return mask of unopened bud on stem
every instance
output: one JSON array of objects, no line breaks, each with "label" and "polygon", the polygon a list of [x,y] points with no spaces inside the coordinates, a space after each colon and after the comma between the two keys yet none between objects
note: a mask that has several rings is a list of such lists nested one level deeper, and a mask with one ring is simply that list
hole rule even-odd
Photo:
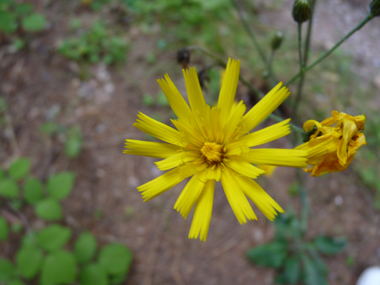
[{"label": "unopened bud on stem", "polygon": [[372,0],[370,4],[370,7],[371,13],[374,17],[379,16],[380,16],[380,0]]},{"label": "unopened bud on stem", "polygon": [[282,32],[278,31],[277,31],[273,37],[271,42],[271,46],[272,50],[277,50],[281,45],[284,38],[284,34]]},{"label": "unopened bud on stem", "polygon": [[302,23],[310,19],[312,11],[311,9],[311,5],[309,0],[296,0],[294,3],[292,15],[294,20],[299,23]]}]

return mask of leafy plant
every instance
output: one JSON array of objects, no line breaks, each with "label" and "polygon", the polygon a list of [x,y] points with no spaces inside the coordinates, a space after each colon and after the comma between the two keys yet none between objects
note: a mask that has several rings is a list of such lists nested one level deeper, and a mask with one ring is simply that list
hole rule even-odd
[{"label": "leafy plant", "polygon": [[102,61],[107,64],[122,62],[126,61],[126,52],[128,48],[128,45],[124,39],[116,36],[111,30],[107,29],[104,25],[99,22],[95,22],[90,30],[83,31],[76,37],[69,39],[65,39],[59,47],[58,50],[61,54],[70,59],[77,61],[81,61],[95,63]]},{"label": "leafy plant", "polygon": [[0,32],[8,34],[12,34],[16,32],[18,28],[22,28],[24,30],[28,32],[39,32],[45,29],[47,24],[46,19],[42,14],[34,12],[34,8],[32,4],[28,3],[20,3],[13,0],[3,0],[0,4]]},{"label": "leafy plant", "polygon": [[308,285],[319,285],[328,284],[327,279],[327,268],[319,254],[332,255],[337,254],[343,250],[347,242],[346,238],[333,238],[325,236],[318,236],[309,242],[304,240],[305,231],[303,230],[300,222],[292,211],[288,210],[286,214],[281,214],[276,218],[275,223],[276,233],[273,241],[253,248],[247,251],[247,258],[256,265],[273,268],[277,269],[278,274],[275,280],[275,284],[299,284],[299,282]]},{"label": "leafy plant", "polygon": [[[122,244],[108,244],[99,251],[96,239],[88,230],[83,232],[71,243],[73,233],[70,228],[57,224],[51,224],[37,231],[27,226],[20,245],[14,257],[14,263],[7,259],[0,257],[0,284],[16,285],[21,284],[31,284],[32,280],[38,278],[41,285],[79,283],[83,285],[97,285],[120,284],[127,276],[132,260],[132,252]],[[63,215],[60,202],[68,196],[72,190],[74,184],[75,176],[73,172],[62,172],[54,174],[48,178],[46,185],[36,178],[29,176],[30,160],[25,158],[20,158],[13,162],[6,172],[0,169],[0,205],[4,205],[8,202],[9,210],[23,215],[21,211],[30,205],[35,208],[35,212],[38,217],[47,221],[56,221],[62,219]],[[10,234],[10,228],[8,222],[4,217],[0,216],[0,241],[8,241]],[[21,230],[13,230],[13,234],[21,234]],[[15,201],[20,201],[19,206],[15,207]]]}]

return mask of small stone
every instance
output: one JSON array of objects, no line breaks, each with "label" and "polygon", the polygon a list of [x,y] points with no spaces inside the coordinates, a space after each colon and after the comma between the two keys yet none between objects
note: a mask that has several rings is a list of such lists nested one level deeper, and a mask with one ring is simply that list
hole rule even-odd
[{"label": "small stone", "polygon": [[339,206],[343,204],[343,200],[342,196],[336,196],[334,199],[334,201],[335,205]]}]

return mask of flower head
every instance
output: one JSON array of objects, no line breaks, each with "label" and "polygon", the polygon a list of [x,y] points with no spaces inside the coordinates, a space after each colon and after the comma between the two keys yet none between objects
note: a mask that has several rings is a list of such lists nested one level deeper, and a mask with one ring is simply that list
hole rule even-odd
[{"label": "flower head", "polygon": [[234,101],[239,75],[240,61],[229,60],[224,77],[217,105],[213,107],[208,106],[205,102],[195,68],[183,71],[189,102],[189,106],[168,76],[158,81],[178,119],[171,120],[175,128],[170,127],[140,113],[134,126],[143,131],[165,142],[166,143],[126,140],[126,153],[161,158],[156,164],[161,171],[168,170],[165,174],[137,188],[146,202],[176,185],[186,178],[192,176],[173,207],[186,219],[195,204],[195,209],[189,237],[206,241],[212,211],[215,181],[221,181],[226,196],[239,222],[243,223],[257,218],[246,197],[252,200],[268,219],[273,220],[278,211],[284,211],[253,179],[266,172],[252,164],[263,164],[281,166],[306,167],[306,150],[251,148],[277,139],[290,133],[289,119],[255,132],[249,133],[283,102],[289,95],[288,89],[278,84],[258,103],[245,114],[246,108],[242,101],[236,105]]},{"label": "flower head", "polygon": [[304,123],[304,131],[309,132],[316,127],[316,132],[310,136],[310,140],[307,142],[295,148],[309,151],[307,163],[313,167],[304,170],[307,172],[311,172],[311,176],[319,176],[327,173],[343,171],[349,166],[356,152],[361,146],[366,144],[365,137],[361,131],[364,130],[364,126],[366,119],[365,115],[351,116],[342,112],[332,111],[332,117],[325,120],[320,123],[314,120],[310,120]]}]

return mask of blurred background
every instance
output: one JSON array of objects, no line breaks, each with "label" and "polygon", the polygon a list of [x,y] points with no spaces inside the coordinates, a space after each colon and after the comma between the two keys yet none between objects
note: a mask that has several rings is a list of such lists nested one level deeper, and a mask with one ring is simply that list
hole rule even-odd
[{"label": "blurred background", "polygon": [[[215,60],[193,47],[198,45],[226,60],[230,57],[241,59],[241,74],[253,85],[265,93],[270,89],[263,73],[266,69],[241,23],[236,5],[231,0],[171,0],[141,1],[133,0],[31,1],[1,0],[0,5],[0,165],[5,174],[17,157],[29,158],[31,175],[46,183],[54,173],[68,171],[76,177],[69,195],[60,201],[62,215],[58,218],[45,217],[32,202],[24,203],[21,196],[10,197],[5,194],[0,199],[0,213],[9,227],[9,239],[0,242],[0,256],[15,263],[22,236],[30,230],[39,231],[54,222],[71,229],[73,235],[64,247],[70,250],[81,232],[87,230],[96,238],[99,248],[110,243],[124,244],[134,255],[126,279],[117,284],[273,284],[276,270],[255,266],[245,258],[248,249],[273,239],[275,227],[253,206],[259,220],[239,225],[219,184],[216,188],[212,220],[207,243],[187,239],[192,217],[185,221],[172,207],[185,183],[144,204],[136,187],[162,174],[153,164],[156,159],[122,154],[125,139],[153,140],[132,126],[138,110],[169,125],[174,115],[156,80],[167,72],[182,94],[186,96],[181,65],[176,61],[178,49],[191,46],[189,66],[197,67],[207,103],[214,104],[218,96],[222,69],[215,64]],[[363,269],[371,265],[380,265],[380,118],[378,114],[380,107],[380,18],[375,18],[349,39],[325,61],[307,73],[299,113],[302,122],[308,119],[324,120],[335,110],[353,115],[367,114],[365,134],[368,145],[361,148],[349,168],[344,172],[313,178],[302,172],[309,197],[312,213],[306,238],[310,240],[319,235],[344,237],[348,241],[343,251],[333,256],[322,256],[328,267],[327,284],[354,284]],[[268,56],[271,40],[277,31],[284,33],[284,39],[274,58],[273,71],[279,81],[287,81],[298,72],[297,25],[291,17],[293,0],[241,0],[235,2]],[[319,0],[316,5],[311,44],[310,62],[329,49],[368,14],[370,0]],[[296,171],[290,168],[277,168],[272,177],[260,177],[257,182],[285,209],[299,210],[299,194],[294,183]],[[239,83],[236,97],[251,107],[256,101],[247,87]],[[283,138],[269,145],[273,147],[292,148],[291,139]],[[38,284],[38,276],[31,280],[24,279],[25,284]],[[16,184],[22,189],[26,178],[22,177]],[[284,106],[283,115],[290,117],[290,111]],[[294,83],[288,87],[294,93],[298,84]],[[65,282],[61,284],[83,284],[78,282]]]}]

